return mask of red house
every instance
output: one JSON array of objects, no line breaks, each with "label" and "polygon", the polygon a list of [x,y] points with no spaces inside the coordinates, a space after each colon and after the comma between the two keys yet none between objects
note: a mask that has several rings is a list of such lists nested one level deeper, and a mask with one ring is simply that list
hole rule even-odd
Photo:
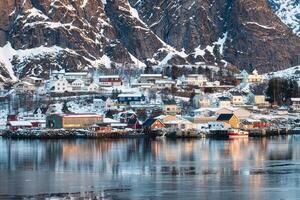
[{"label": "red house", "polygon": [[142,127],[142,125],[137,118],[131,118],[133,119],[129,119],[127,124],[128,124],[127,128],[134,129],[141,129]]},{"label": "red house", "polygon": [[8,123],[10,121],[17,121],[17,115],[8,115],[7,118]]},{"label": "red house", "polygon": [[100,76],[99,79],[99,86],[106,87],[117,86],[121,86],[122,84],[122,78],[120,76],[116,75],[112,75],[110,76]]}]

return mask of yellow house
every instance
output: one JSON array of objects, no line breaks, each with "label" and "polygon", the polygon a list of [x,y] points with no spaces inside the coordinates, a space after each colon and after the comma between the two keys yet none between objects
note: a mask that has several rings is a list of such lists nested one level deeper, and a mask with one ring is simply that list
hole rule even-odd
[{"label": "yellow house", "polygon": [[163,115],[156,118],[163,122],[166,126],[168,128],[178,129],[183,130],[191,130],[196,129],[196,124],[180,116],[168,115]]},{"label": "yellow house", "polygon": [[255,95],[254,97],[254,101],[255,105],[262,105],[267,104],[269,103],[265,100],[265,96],[263,95]]},{"label": "yellow house", "polygon": [[233,114],[220,114],[218,118],[217,119],[218,122],[225,122],[223,123],[231,125],[232,128],[240,128],[240,121],[238,117]]}]

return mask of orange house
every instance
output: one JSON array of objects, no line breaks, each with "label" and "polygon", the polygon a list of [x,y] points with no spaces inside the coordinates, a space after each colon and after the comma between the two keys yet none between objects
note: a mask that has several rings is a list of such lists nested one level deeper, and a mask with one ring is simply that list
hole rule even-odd
[{"label": "orange house", "polygon": [[148,119],[144,122],[142,126],[145,131],[149,131],[163,129],[165,128],[165,124],[158,119],[154,119],[150,118]]},{"label": "orange house", "polygon": [[217,121],[226,123],[227,124],[231,125],[232,128],[240,128],[240,121],[238,117],[233,114],[220,114],[218,118],[217,117]]}]

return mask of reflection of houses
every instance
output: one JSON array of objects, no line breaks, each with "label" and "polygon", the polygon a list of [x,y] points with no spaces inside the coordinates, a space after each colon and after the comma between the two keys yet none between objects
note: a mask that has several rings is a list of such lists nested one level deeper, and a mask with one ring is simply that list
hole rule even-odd
[{"label": "reflection of houses", "polygon": [[102,116],[95,114],[53,114],[46,117],[46,124],[47,128],[61,129],[62,128],[87,128],[99,122],[103,119]]},{"label": "reflection of houses", "polygon": [[105,76],[100,76],[99,79],[99,86],[104,87],[120,86],[122,85],[122,78],[120,76],[116,75],[109,75]]},{"label": "reflection of houses", "polygon": [[217,119],[217,122],[222,122],[227,125],[229,125],[233,128],[239,128],[240,126],[240,122],[238,117],[237,117],[233,114],[220,114]]}]

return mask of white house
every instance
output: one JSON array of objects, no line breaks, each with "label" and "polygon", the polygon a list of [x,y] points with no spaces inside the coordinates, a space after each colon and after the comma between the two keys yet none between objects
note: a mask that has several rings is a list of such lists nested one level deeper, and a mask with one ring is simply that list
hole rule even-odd
[{"label": "white house", "polygon": [[81,92],[85,91],[85,84],[83,80],[79,79],[78,79],[74,81],[70,84],[71,90],[69,91],[76,92]]},{"label": "white house", "polygon": [[155,80],[155,87],[158,89],[162,89],[166,88],[171,89],[172,85],[175,85],[175,81],[167,80]]},{"label": "white house", "polygon": [[186,80],[183,80],[183,84],[187,85],[198,86],[204,86],[208,80],[206,79],[208,78],[201,74],[191,74],[189,75],[184,79]]},{"label": "white house", "polygon": [[292,110],[296,111],[300,111],[300,98],[291,98],[291,101],[292,105],[291,106]]},{"label": "white house", "polygon": [[208,122],[208,125],[209,129],[214,130],[221,130],[231,128],[231,125],[227,123],[220,121],[211,121],[213,122]]},{"label": "white house", "polygon": [[247,82],[252,83],[262,83],[263,81],[263,75],[259,75],[257,70],[254,70],[251,75],[250,73],[248,76]]},{"label": "white house", "polygon": [[218,100],[218,107],[221,108],[231,107],[231,101],[229,97],[219,97]]},{"label": "white house", "polygon": [[47,107],[40,107],[38,108],[33,112],[34,118],[39,119],[46,119],[46,117],[48,109]]},{"label": "white house", "polygon": [[155,83],[156,80],[161,80],[165,79],[163,75],[161,74],[141,74],[139,78],[139,82],[144,83]]},{"label": "white house", "polygon": [[239,92],[233,92],[232,94],[231,92],[232,99],[231,97],[231,102],[232,104],[237,106],[239,105],[243,105],[244,103],[244,99],[243,95]]},{"label": "white house", "polygon": [[96,83],[91,83],[87,88],[88,92],[98,92],[99,90],[98,91],[99,87]]},{"label": "white house", "polygon": [[61,76],[59,76],[57,80],[56,80],[52,83],[53,85],[51,88],[52,92],[57,93],[63,93],[67,91],[69,91],[69,83],[65,77]]}]

